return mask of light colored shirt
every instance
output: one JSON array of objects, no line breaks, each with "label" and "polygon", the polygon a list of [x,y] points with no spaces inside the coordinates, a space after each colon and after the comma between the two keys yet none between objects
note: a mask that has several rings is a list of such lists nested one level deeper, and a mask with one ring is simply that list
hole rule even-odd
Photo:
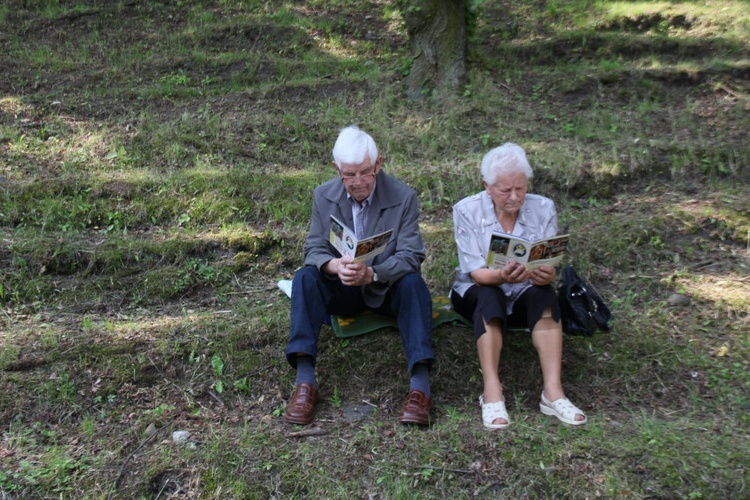
[{"label": "light colored shirt", "polygon": [[[456,269],[456,274],[452,292],[462,296],[474,283],[470,275],[475,270],[487,267],[486,262],[491,235],[495,233],[506,234],[496,217],[492,200],[486,190],[460,200],[453,208],[454,235],[458,251],[459,265]],[[539,195],[527,194],[511,234],[531,241],[535,241],[557,235],[557,216],[554,204],[550,199]],[[508,314],[512,311],[513,302],[532,284],[527,280],[522,283],[500,285],[507,298]]]},{"label": "light colored shirt", "polygon": [[375,185],[369,196],[364,200],[361,203],[357,201],[347,193],[347,197],[351,203],[352,209],[352,215],[354,223],[354,229],[357,239],[362,239],[365,235],[365,231],[369,209],[375,190]]}]

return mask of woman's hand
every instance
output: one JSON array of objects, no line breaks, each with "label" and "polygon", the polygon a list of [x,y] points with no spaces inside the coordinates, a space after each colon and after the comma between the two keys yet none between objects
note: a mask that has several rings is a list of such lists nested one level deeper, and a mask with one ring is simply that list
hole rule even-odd
[{"label": "woman's hand", "polygon": [[533,285],[540,286],[544,286],[548,285],[552,283],[556,275],[556,269],[551,266],[544,265],[535,269],[529,273],[529,277]]},{"label": "woman's hand", "polygon": [[529,278],[529,272],[525,266],[515,261],[511,261],[504,267],[500,271],[501,283],[508,283],[510,284],[522,282]]}]

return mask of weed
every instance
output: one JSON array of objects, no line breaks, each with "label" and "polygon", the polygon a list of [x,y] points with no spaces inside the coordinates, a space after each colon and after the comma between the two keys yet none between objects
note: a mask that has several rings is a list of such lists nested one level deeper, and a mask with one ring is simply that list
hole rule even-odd
[{"label": "weed", "polygon": [[342,404],[342,401],[338,391],[338,387],[334,387],[334,390],[332,395],[329,399],[329,401],[333,406],[337,408],[341,408]]},{"label": "weed", "polygon": [[236,391],[242,393],[251,394],[251,383],[247,376],[233,381],[233,386]]},{"label": "weed", "polygon": [[167,416],[176,409],[174,405],[166,403],[162,403],[152,409],[144,411],[146,415],[148,415],[160,418]]}]

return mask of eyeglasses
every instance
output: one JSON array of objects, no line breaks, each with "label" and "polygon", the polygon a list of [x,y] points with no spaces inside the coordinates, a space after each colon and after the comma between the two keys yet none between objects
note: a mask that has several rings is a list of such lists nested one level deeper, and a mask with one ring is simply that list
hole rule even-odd
[{"label": "eyeglasses", "polygon": [[374,172],[360,174],[346,173],[339,171],[341,177],[343,182],[347,184],[353,184],[356,182],[366,183],[370,183],[376,178],[376,173]]}]

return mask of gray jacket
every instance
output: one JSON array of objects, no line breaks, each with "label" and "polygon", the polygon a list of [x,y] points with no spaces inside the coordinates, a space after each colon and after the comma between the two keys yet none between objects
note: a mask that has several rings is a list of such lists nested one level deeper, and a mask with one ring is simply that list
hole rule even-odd
[{"label": "gray jacket", "polygon": [[[378,234],[390,229],[394,229],[385,251],[366,263],[378,274],[379,282],[361,287],[365,302],[370,307],[380,307],[391,282],[395,282],[407,273],[419,273],[421,265],[426,255],[418,224],[419,216],[416,191],[402,182],[380,170],[378,175],[364,234],[371,235]],[[341,257],[329,242],[330,226],[330,215],[333,215],[350,228],[354,228],[351,205],[341,179],[336,177],[315,188],[313,195],[312,218],[309,232],[304,245],[304,264],[314,266],[320,269],[331,259]]]}]

